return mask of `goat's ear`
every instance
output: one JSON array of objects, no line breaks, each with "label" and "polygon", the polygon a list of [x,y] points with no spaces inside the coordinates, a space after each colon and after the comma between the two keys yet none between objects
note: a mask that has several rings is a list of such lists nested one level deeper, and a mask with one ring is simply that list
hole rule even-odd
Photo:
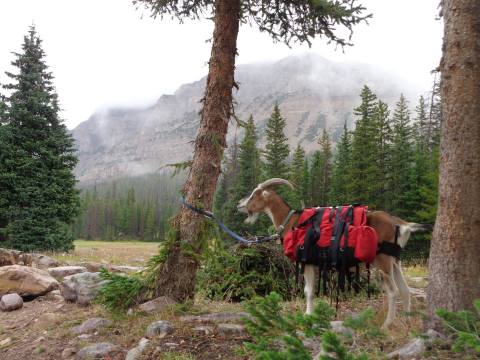
[{"label": "goat's ear", "polygon": [[268,190],[263,190],[262,192],[262,196],[266,198],[267,197],[271,194],[270,193]]}]

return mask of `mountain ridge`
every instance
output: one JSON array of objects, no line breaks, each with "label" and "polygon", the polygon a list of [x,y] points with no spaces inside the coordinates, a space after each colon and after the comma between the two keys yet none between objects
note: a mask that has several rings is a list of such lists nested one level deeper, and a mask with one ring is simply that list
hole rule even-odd
[{"label": "mountain ridge", "polygon": [[[245,120],[252,113],[262,142],[265,125],[275,103],[279,104],[282,114],[287,120],[286,134],[292,148],[299,143],[309,151],[315,149],[316,141],[323,128],[327,128],[334,139],[338,137],[345,121],[351,128],[353,124],[353,108],[358,105],[360,89],[366,84],[384,101],[392,105],[399,97],[401,92],[411,95],[418,91],[405,81],[386,71],[367,64],[333,62],[317,55],[310,54],[299,56],[290,56],[275,62],[241,65],[237,67],[235,77],[240,86],[238,91],[234,91],[235,111],[238,117]],[[71,131],[77,145],[79,162],[75,172],[78,180],[82,184],[155,172],[165,164],[183,161],[191,157],[192,145],[198,126],[200,108],[207,76],[198,80],[181,86],[172,94],[160,96],[156,102],[147,107],[127,108],[117,107],[98,111]],[[234,126],[230,126],[228,138],[232,139]]]}]

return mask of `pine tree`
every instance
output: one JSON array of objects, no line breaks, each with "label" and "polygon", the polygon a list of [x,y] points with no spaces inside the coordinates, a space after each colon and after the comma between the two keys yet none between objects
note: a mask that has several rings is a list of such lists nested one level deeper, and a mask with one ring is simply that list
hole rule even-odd
[{"label": "pine tree", "polygon": [[18,74],[6,73],[14,83],[4,86],[11,92],[7,103],[8,107],[7,126],[11,135],[10,140],[13,159],[2,159],[4,169],[11,173],[14,182],[0,185],[10,187],[11,197],[7,206],[7,234],[11,247],[26,251],[41,250],[67,250],[73,247],[73,239],[69,229],[69,225],[77,213],[79,204],[78,193],[74,186],[76,182],[72,171],[77,163],[73,141],[66,128],[59,117],[59,105],[52,81],[53,77],[44,61],[45,54],[41,46],[41,41],[32,26],[22,45],[22,53],[15,54],[16,58],[12,65],[18,68]]},{"label": "pine tree", "polygon": [[238,155],[238,173],[230,188],[228,200],[225,210],[225,222],[228,226],[237,231],[243,232],[247,231],[251,232],[255,232],[264,228],[264,222],[260,222],[252,227],[244,223],[242,217],[238,215],[237,206],[239,201],[244,197],[251,193],[254,188],[259,184],[261,175],[261,166],[260,151],[257,146],[258,137],[255,126],[254,121],[251,115],[245,126],[245,133],[242,141],[239,146]]},{"label": "pine tree", "polygon": [[264,165],[266,178],[288,178],[288,163],[287,163],[289,152],[288,140],[284,133],[286,122],[284,118],[281,115],[278,104],[275,104],[273,111],[266,124],[266,144],[264,153],[265,157],[265,163]]},{"label": "pine tree", "polygon": [[302,167],[302,174],[301,181],[299,187],[299,193],[301,194],[301,198],[304,202],[304,205],[307,206],[311,205],[312,202],[310,192],[310,182],[311,180],[309,166],[309,162],[307,157],[306,156]]},{"label": "pine tree", "polygon": [[330,189],[331,184],[332,166],[331,160],[332,156],[331,143],[329,135],[326,129],[323,129],[322,135],[318,142],[320,146],[321,162],[322,169],[321,172],[322,176],[321,179],[320,196],[319,203],[324,205],[328,204],[328,196]]},{"label": "pine tree", "polygon": [[303,204],[308,200],[304,197],[304,188],[303,181],[305,162],[306,157],[305,154],[305,150],[298,144],[293,155],[293,158],[290,171],[290,180],[296,187],[295,193],[292,205],[296,206],[298,209]]},{"label": "pine tree", "polygon": [[395,190],[391,192],[392,196],[392,202],[391,207],[393,212],[400,217],[407,217],[411,213],[408,199],[411,194],[412,185],[411,182],[413,158],[412,131],[407,101],[402,94],[396,106],[392,119],[393,127],[392,152],[391,165],[391,184],[390,189]]},{"label": "pine tree", "polygon": [[317,150],[313,154],[311,160],[310,169],[309,174],[310,172],[310,183],[309,181],[310,189],[310,204],[314,206],[321,206],[326,204],[321,203],[322,191],[323,167],[322,155],[321,151]]},{"label": "pine tree", "polygon": [[388,105],[382,101],[378,101],[369,128],[369,140],[374,142],[368,146],[369,151],[366,154],[369,165],[367,168],[367,178],[366,178],[368,193],[368,205],[372,208],[387,210],[389,206],[391,189],[388,188],[389,181],[391,152],[392,131],[392,127],[389,115]]},{"label": "pine tree", "polygon": [[332,182],[330,190],[330,198],[332,204],[344,204],[348,203],[350,198],[348,190],[349,173],[351,164],[351,134],[347,128],[347,124],[345,121],[343,129],[343,132],[337,144],[332,170]]},{"label": "pine tree", "polygon": [[361,104],[354,110],[354,114],[358,117],[352,139],[352,146],[350,168],[348,176],[348,193],[350,197],[349,202],[355,202],[368,203],[370,199],[368,177],[371,164],[371,155],[373,151],[374,144],[372,126],[373,119],[375,115],[377,104],[377,96],[372,92],[368,86],[364,86],[360,94],[361,100]]}]

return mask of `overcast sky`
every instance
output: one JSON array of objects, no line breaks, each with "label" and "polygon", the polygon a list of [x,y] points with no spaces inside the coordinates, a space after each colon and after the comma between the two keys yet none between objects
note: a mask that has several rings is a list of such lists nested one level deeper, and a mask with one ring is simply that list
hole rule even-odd
[{"label": "overcast sky", "polygon": [[[88,118],[96,109],[114,105],[135,106],[151,103],[162,94],[171,93],[181,84],[197,80],[206,74],[210,45],[206,40],[210,38],[213,26],[209,20],[192,21],[180,25],[176,19],[152,20],[146,10],[136,10],[129,0],[0,0],[0,82],[5,82],[4,70],[11,70],[9,63],[14,59],[10,52],[19,50],[28,26],[35,22],[47,55],[47,62],[55,77],[55,81],[67,127],[72,128]],[[374,64],[393,71],[426,91],[430,87],[431,79],[430,71],[437,66],[441,55],[442,22],[437,20],[439,0],[360,0],[374,16],[368,26],[363,24],[356,27],[353,38],[354,46],[345,48],[344,52],[320,39],[316,40],[311,49],[304,45],[296,45],[291,48],[279,43],[273,43],[268,36],[247,25],[240,28],[237,64],[275,60],[290,55],[312,51],[334,61],[353,61]]]}]

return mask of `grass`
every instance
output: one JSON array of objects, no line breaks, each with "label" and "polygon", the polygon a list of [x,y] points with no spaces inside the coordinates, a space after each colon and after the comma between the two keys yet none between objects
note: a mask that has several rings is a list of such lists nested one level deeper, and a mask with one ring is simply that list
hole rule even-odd
[{"label": "grass", "polygon": [[66,253],[54,253],[49,255],[58,260],[69,264],[73,264],[83,262],[93,262],[109,264],[139,266],[144,266],[150,257],[158,253],[159,243],[151,242],[129,241],[97,241],[77,240],[74,242],[75,248],[72,252]]}]

